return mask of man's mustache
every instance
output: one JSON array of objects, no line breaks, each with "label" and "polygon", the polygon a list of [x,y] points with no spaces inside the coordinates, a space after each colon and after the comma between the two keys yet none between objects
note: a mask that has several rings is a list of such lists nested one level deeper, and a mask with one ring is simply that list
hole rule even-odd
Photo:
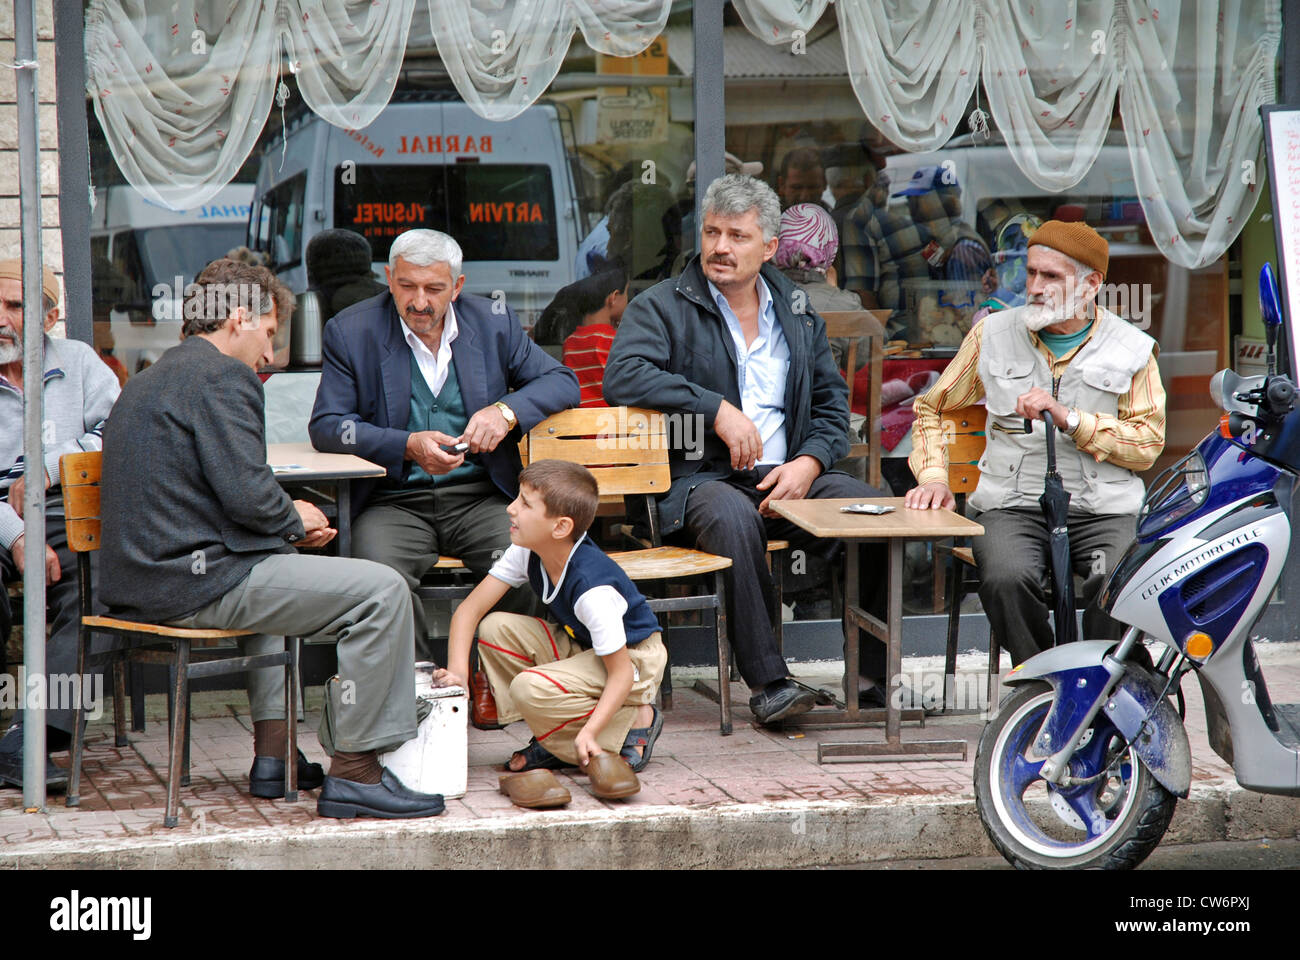
[{"label": "man's mustache", "polygon": [[735,261],[728,257],[720,256],[714,256],[709,259],[709,262],[719,264],[731,266],[735,266]]}]

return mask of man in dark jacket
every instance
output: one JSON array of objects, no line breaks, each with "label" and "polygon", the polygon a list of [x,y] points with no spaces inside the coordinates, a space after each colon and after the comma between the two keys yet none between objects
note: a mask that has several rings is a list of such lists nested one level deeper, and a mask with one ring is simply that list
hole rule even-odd
[{"label": "man in dark jacket", "polygon": [[[847,387],[834,364],[823,321],[814,311],[796,312],[796,287],[766,262],[777,250],[781,203],[770,187],[753,178],[730,173],[711,184],[704,198],[701,255],[691,261],[678,279],[665,281],[639,295],[627,307],[607,363],[603,394],[610,404],[642,406],[697,417],[699,428],[681,437],[703,437],[702,449],[687,450],[678,441],[670,444],[672,487],[657,503],[664,533],[684,535],[703,550],[733,559],[733,588],[728,599],[729,629],[741,675],[754,694],[749,704],[759,722],[770,723],[812,709],[813,695],[792,683],[766,614],[773,585],[764,557],[768,537],[788,539],[807,551],[834,548],[834,542],[816,540],[771,512],[770,501],[783,499],[881,496],[880,492],[829,467],[848,453]],[[863,673],[879,683],[884,671],[883,646],[872,642],[863,649]]]},{"label": "man in dark jacket", "polygon": [[[387,477],[354,485],[353,554],[396,568],[413,591],[441,552],[461,559],[470,570],[482,577],[510,544],[507,504],[517,495],[518,439],[547,416],[580,404],[577,376],[528,339],[513,311],[501,301],[461,294],[463,253],[454,239],[435,230],[410,230],[393,240],[386,272],[390,291],[343,310],[324,329],[322,375],[309,428],[312,444],[321,451],[352,453],[386,467]],[[427,644],[422,601],[413,595],[417,652]],[[532,611],[533,598],[527,588],[511,597],[515,610]]]},{"label": "man in dark jacket", "polygon": [[[363,560],[301,555],[294,549],[324,546],[336,533],[316,506],[288,498],[266,462],[263,391],[255,370],[270,362],[277,317],[292,312],[293,296],[267,269],[222,258],[205,267],[185,308],[184,340],[127,385],[105,430],[101,503],[103,522],[100,597],[116,615],[186,627],[254,630],[264,634],[245,644],[246,655],[283,650],[283,635],[333,634],[338,642],[339,678],[327,685],[326,720],[332,729],[334,750],[329,776],[299,753],[299,785],[308,788],[324,785],[317,804],[321,816],[425,817],[442,812],[443,798],[411,792],[379,765],[378,757],[416,734],[411,608],[404,582],[388,568]],[[283,796],[286,708],[281,670],[269,667],[248,673],[255,758],[250,775],[250,793],[264,797]]]}]

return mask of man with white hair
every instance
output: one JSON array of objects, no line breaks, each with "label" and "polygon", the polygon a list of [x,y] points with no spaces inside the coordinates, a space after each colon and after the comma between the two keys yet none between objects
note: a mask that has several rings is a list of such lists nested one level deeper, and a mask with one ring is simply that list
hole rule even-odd
[{"label": "man with white hair", "polygon": [[[881,496],[880,492],[830,467],[848,452],[847,387],[833,360],[822,318],[807,306],[807,296],[769,263],[779,246],[780,200],[769,186],[747,175],[727,174],[710,184],[702,205],[701,254],[690,261],[679,278],[663,281],[638,296],[626,308],[606,366],[603,395],[610,404],[644,406],[668,413],[671,489],[656,504],[662,531],[708,551],[734,560],[727,614],[738,669],[753,694],[749,705],[759,723],[773,723],[812,709],[814,696],[792,682],[767,615],[773,588],[764,553],[768,538],[788,539],[800,551],[834,552],[834,541],[818,541],[774,513],[771,501],[785,499]],[[880,687],[884,678],[884,645],[872,643],[863,646],[863,673]],[[699,429],[675,429],[689,416]]]},{"label": "man with white hair", "polygon": [[[439,231],[416,229],[394,239],[385,271],[389,290],[342,310],[324,327],[322,375],[309,428],[312,444],[321,451],[351,453],[384,466],[388,474],[380,479],[353,482],[353,555],[385,563],[400,572],[413,592],[440,554],[455,556],[480,577],[511,543],[506,507],[517,494],[518,440],[545,417],[580,404],[577,377],[528,338],[513,311],[503,302],[463,293],[462,250],[453,238]],[[416,654],[428,654],[423,602],[414,596]],[[528,593],[507,599],[510,606],[531,612],[534,603]]]},{"label": "man with white hair", "polygon": [[[62,454],[101,449],[101,431],[119,393],[118,379],[88,345],[75,340],[51,338],[48,333],[58,319],[59,282],[47,266],[42,273],[42,321],[45,332],[43,381],[45,448],[42,476],[45,494],[46,542],[43,554],[28,550],[24,534],[23,317],[21,260],[0,260],[0,620],[7,622],[13,617],[4,585],[20,580],[29,561],[43,562],[46,570],[46,600],[51,628],[46,654],[46,676],[75,674],[79,617],[78,572],[75,554],[67,548],[58,462]],[[0,786],[22,786],[22,711],[0,739]],[[67,750],[73,725],[72,704],[47,699],[47,753]],[[46,786],[65,785],[67,771],[47,761]],[[58,683],[51,683],[50,692],[57,693]]]},{"label": "man with white hair", "polygon": [[1046,471],[1044,427],[1036,424],[1032,434],[1023,433],[1023,420],[1041,421],[1046,410],[1063,435],[1057,440],[1057,465],[1071,498],[1069,520],[1071,553],[1075,571],[1084,577],[1084,638],[1119,638],[1120,626],[1094,603],[1110,571],[1132,541],[1145,486],[1135,474],[1152,466],[1165,443],[1165,395],[1157,368],[1155,340],[1095,302],[1108,267],[1108,242],[1084,223],[1053,221],[1043,223],[1028,239],[1026,305],[990,314],[974,326],[937,383],[914,403],[913,450],[908,462],[919,484],[905,495],[908,508],[952,508],[956,503],[948,484],[942,423],[945,413],[985,400],[988,414],[987,438],[979,482],[969,504],[986,532],[973,543],[981,581],[980,596],[995,637],[1017,665],[1053,643],[1047,604],[1048,532],[1039,503]]}]

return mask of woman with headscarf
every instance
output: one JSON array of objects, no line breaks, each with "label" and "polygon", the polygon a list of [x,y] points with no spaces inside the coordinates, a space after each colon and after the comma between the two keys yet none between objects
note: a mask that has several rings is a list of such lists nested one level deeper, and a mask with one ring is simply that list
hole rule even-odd
[{"label": "woman with headscarf", "polygon": [[861,310],[862,306],[856,294],[837,288],[833,264],[839,245],[838,231],[829,213],[820,204],[800,203],[790,207],[782,214],[778,248],[772,262],[783,274],[801,287],[808,296],[808,307],[819,313],[829,311]]}]

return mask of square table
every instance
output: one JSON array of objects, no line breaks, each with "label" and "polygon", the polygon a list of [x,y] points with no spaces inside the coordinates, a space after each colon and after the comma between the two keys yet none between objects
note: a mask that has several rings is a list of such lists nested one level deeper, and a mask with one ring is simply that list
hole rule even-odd
[{"label": "square table", "polygon": [[383,467],[354,455],[319,452],[307,442],[269,444],[267,448],[267,460],[277,480],[284,485],[318,482],[334,483],[337,490],[336,505],[337,509],[338,553],[339,557],[350,557],[350,484],[353,479],[384,476],[387,472]]},{"label": "square table", "polygon": [[[913,510],[905,507],[903,498],[781,500],[771,502],[773,511],[817,537],[846,540],[844,603],[845,659],[847,698],[844,711],[806,713],[787,722],[795,726],[831,725],[838,726],[858,725],[885,717],[885,742],[819,743],[818,762],[926,760],[956,754],[966,759],[966,741],[901,741],[902,710],[900,705],[903,561],[905,542],[983,535],[984,527],[950,510]],[[860,550],[870,540],[888,541],[888,589],[887,622],[880,621],[859,606],[859,576]],[[887,693],[885,710],[862,710],[858,704],[859,643],[863,632],[887,644]],[[853,503],[868,503],[895,507],[893,512],[880,515],[845,513],[840,508]]]}]

